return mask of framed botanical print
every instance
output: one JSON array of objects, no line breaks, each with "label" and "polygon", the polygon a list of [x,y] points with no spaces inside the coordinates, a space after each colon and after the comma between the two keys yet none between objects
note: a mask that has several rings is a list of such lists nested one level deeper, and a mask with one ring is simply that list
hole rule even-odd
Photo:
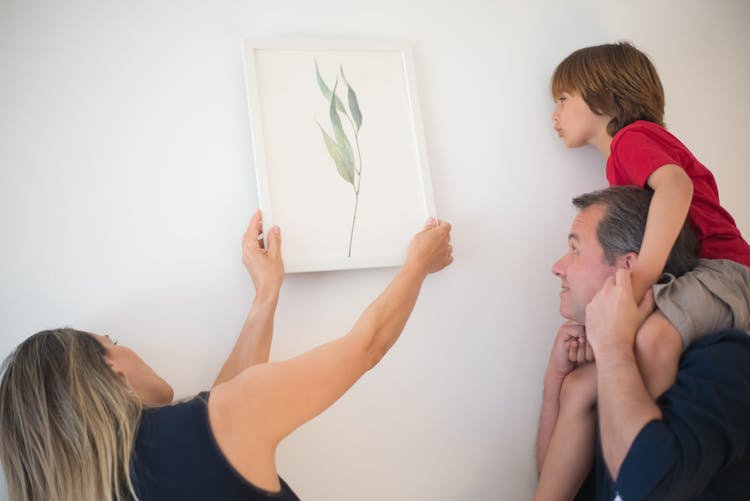
[{"label": "framed botanical print", "polygon": [[282,253],[287,273],[401,265],[404,259],[409,241],[435,210],[411,52],[407,43],[400,41],[362,41],[245,39],[244,44],[244,62],[257,186],[265,227],[279,225],[283,235]]}]

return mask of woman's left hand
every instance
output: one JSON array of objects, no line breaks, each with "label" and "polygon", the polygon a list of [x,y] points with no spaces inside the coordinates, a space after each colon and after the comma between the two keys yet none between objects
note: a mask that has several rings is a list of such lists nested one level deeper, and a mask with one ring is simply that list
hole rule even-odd
[{"label": "woman's left hand", "polygon": [[261,212],[259,208],[253,215],[251,220],[243,237],[242,249],[243,253],[243,261],[256,289],[256,296],[273,298],[277,297],[284,278],[284,270],[281,252],[281,241],[280,230],[278,226],[274,226],[269,229],[267,234],[268,248],[264,249],[263,240],[259,238],[263,230]]}]

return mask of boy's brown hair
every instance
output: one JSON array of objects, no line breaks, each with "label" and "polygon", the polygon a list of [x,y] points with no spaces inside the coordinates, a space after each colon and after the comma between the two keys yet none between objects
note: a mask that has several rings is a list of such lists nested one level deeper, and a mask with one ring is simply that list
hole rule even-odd
[{"label": "boy's brown hair", "polygon": [[645,120],[657,123],[663,127],[664,103],[664,91],[657,72],[649,57],[627,42],[582,48],[572,53],[559,64],[552,75],[551,90],[554,99],[558,99],[563,92],[578,92],[594,113],[613,116],[607,127],[608,135],[613,136],[623,127],[638,120]]}]

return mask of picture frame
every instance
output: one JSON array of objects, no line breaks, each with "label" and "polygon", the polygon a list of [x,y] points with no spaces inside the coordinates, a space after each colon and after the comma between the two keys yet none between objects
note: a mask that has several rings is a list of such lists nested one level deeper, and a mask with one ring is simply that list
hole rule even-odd
[{"label": "picture frame", "polygon": [[278,224],[282,232],[282,255],[287,273],[395,266],[403,264],[411,237],[423,228],[427,219],[436,215],[411,49],[407,42],[400,40],[320,40],[247,38],[242,42],[252,144],[259,203],[263,213],[264,229]]}]

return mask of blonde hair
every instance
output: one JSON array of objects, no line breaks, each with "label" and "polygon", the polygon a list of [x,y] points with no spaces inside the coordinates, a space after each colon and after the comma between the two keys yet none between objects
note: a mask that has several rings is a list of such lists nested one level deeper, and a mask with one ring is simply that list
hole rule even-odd
[{"label": "blonde hair", "polygon": [[126,384],[110,369],[105,360],[106,350],[98,340],[88,333],[67,328],[38,332],[19,345],[5,361],[0,389],[0,455],[11,501],[119,500],[136,498],[130,471],[133,446],[141,412],[141,403]]},{"label": "blonde hair", "polygon": [[665,102],[664,91],[657,71],[647,55],[625,41],[614,44],[607,44],[579,49],[568,56],[556,67],[551,80],[551,90],[553,98],[557,99],[564,92],[578,92],[592,111],[597,114],[612,116],[607,128],[608,135],[613,136],[622,128],[638,120],[647,120],[665,126],[663,121]]}]

